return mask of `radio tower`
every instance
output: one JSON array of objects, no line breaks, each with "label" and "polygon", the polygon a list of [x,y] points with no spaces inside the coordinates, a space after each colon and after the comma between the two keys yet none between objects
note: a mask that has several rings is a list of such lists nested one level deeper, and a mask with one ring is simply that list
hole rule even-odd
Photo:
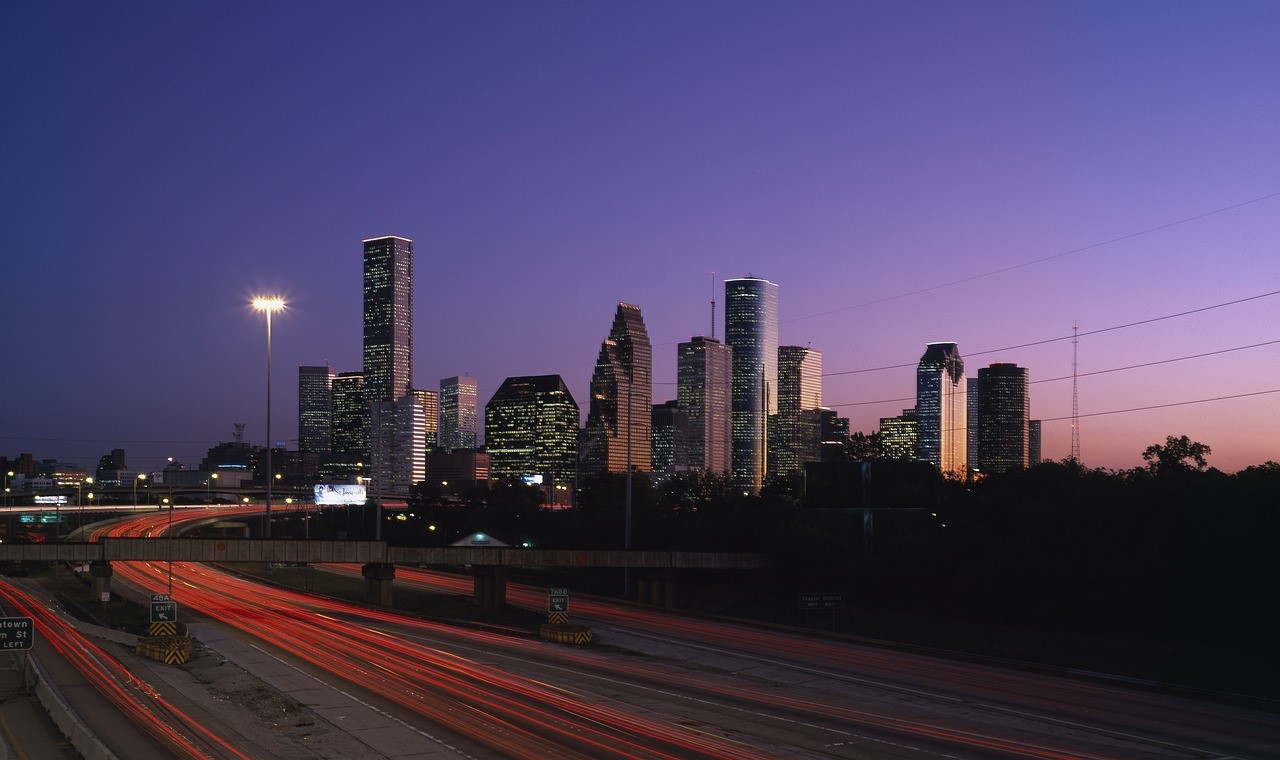
[{"label": "radio tower", "polygon": [[1073,338],[1072,345],[1073,349],[1072,372],[1072,410],[1071,425],[1070,458],[1076,464],[1080,464],[1079,419],[1078,396],[1078,323],[1073,322]]}]

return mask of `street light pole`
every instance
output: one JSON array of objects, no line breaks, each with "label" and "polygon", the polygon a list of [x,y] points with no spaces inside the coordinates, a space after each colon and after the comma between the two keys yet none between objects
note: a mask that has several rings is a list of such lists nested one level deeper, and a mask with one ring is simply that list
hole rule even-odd
[{"label": "street light pole", "polygon": [[266,485],[264,538],[271,538],[271,510],[272,488],[274,476],[272,465],[271,419],[271,324],[273,312],[282,310],[285,306],[283,299],[276,297],[266,298],[260,297],[253,300],[254,308],[264,312],[266,317],[266,348],[267,352],[266,393],[266,434],[267,440],[266,463]]}]

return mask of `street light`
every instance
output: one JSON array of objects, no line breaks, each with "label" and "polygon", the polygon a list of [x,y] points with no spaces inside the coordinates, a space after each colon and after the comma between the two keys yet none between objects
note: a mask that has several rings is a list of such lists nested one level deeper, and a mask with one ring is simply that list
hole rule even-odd
[{"label": "street light", "polygon": [[[80,515],[80,528],[83,529],[84,519],[84,507],[82,494],[83,486],[87,483],[92,485],[94,481],[93,477],[86,476],[77,486],[77,504]],[[92,498],[92,492],[90,492],[89,497]]]},{"label": "street light", "polygon": [[133,485],[133,498],[135,509],[138,505],[137,494],[138,485],[139,481],[146,481],[146,473],[140,473],[135,478]]},{"label": "street light", "polygon": [[10,482],[16,473],[10,469],[6,474],[4,487],[6,505],[8,505],[10,490]]},{"label": "street light", "polygon": [[271,317],[274,312],[284,310],[285,304],[281,297],[255,297],[252,302],[254,308],[265,313],[266,319],[266,347],[267,351],[266,430],[267,445],[266,460],[266,484],[264,537],[269,539],[271,535],[272,458],[271,425]]},{"label": "street light", "polygon": [[207,496],[207,500],[211,502],[211,489],[213,482],[217,480],[219,474],[215,472],[210,474],[210,478],[206,481],[207,489]]}]

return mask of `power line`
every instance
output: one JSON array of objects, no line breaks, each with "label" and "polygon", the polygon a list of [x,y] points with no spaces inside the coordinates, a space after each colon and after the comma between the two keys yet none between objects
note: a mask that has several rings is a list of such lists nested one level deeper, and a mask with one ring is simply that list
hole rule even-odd
[{"label": "power line", "polygon": [[1203,213],[1070,250],[936,285],[874,300],[804,316],[783,320],[783,322],[792,322],[815,318],[880,304],[930,292],[966,283],[1091,250],[1185,224],[1280,196],[1280,192],[1274,192],[1269,194]]},{"label": "power line", "polygon": [[[1263,347],[1280,344],[1280,339],[1179,357],[1111,368],[1084,373],[1080,373],[1074,377],[1086,377],[1154,366],[1207,357],[1238,351]],[[827,404],[828,408],[855,406],[864,406],[909,401],[915,401],[914,397],[908,398],[897,398],[868,401]],[[1049,378],[1030,381],[1029,385],[1073,379],[1073,374]]]},{"label": "power line", "polygon": [[[1078,415],[1082,417],[1092,417],[1135,412],[1157,409],[1191,405],[1271,394],[1280,392],[1280,388],[1268,390],[1186,401],[1139,407],[1090,413]],[[1042,418],[1042,422],[1069,420],[1070,416]]]},{"label": "power line", "polygon": [[[1279,295],[1280,290],[1278,290],[1171,314],[1079,333],[1080,338],[1129,328],[1181,317]],[[1049,344],[1073,339],[1075,334],[1061,336],[994,349],[965,353],[966,357],[978,356]],[[916,366],[916,362],[826,373],[821,376],[828,377],[875,372]]]},{"label": "power line", "polygon": [[[1159,365],[1223,354],[1243,350],[1280,344],[1280,339],[1270,341],[1180,357],[1100,370],[1078,374],[1074,377],[1085,377]],[[1042,379],[1033,381],[1029,384],[1035,384],[1072,379],[1072,374],[1058,377]]]}]

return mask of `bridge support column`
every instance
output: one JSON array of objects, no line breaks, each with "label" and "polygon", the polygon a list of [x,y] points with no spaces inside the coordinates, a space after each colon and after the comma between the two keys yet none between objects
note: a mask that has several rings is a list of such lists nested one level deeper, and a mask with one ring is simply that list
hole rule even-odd
[{"label": "bridge support column", "polygon": [[103,593],[111,594],[111,578],[113,574],[113,569],[109,561],[94,561],[90,563],[91,587],[94,596],[100,598]]},{"label": "bridge support column", "polygon": [[506,606],[506,575],[504,566],[496,565],[473,565],[473,605],[491,609],[500,609]]},{"label": "bridge support column", "polygon": [[661,598],[655,602],[661,606],[670,608],[676,606],[677,602],[677,574],[675,570],[671,569],[667,569],[660,578],[655,577],[654,581],[656,585],[661,584]]},{"label": "bridge support column", "polygon": [[645,575],[640,578],[639,594],[638,601],[642,603],[657,607],[674,607],[676,600],[676,577],[675,570],[669,570],[662,571],[655,571]]},{"label": "bridge support column", "polygon": [[394,564],[376,563],[369,563],[362,566],[362,574],[365,580],[365,601],[370,604],[388,607],[392,606],[392,598],[393,582],[395,575],[395,568]]}]

